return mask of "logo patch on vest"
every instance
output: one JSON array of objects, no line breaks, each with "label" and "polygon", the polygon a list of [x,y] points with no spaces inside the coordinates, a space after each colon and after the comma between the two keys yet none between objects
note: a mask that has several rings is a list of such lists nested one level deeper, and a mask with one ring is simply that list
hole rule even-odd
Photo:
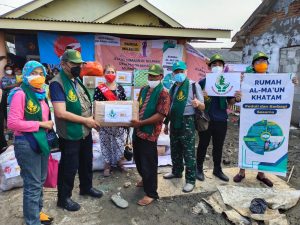
[{"label": "logo patch on vest", "polygon": [[77,96],[74,92],[73,90],[69,90],[67,97],[67,99],[71,102],[76,102],[78,100]]},{"label": "logo patch on vest", "polygon": [[28,100],[27,105],[25,111],[30,114],[35,114],[40,111],[40,106],[34,104],[32,100],[30,98],[29,101]]},{"label": "logo patch on vest", "polygon": [[180,90],[177,96],[177,100],[180,101],[186,100],[185,99],[185,97],[182,90]]}]

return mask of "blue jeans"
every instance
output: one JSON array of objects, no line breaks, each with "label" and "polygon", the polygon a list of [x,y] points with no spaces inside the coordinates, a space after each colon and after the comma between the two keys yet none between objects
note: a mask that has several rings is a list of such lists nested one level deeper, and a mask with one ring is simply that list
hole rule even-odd
[{"label": "blue jeans", "polygon": [[27,140],[23,136],[15,138],[14,146],[15,154],[17,161],[21,169],[21,175],[23,179],[24,183],[23,194],[23,212],[26,224],[27,225],[40,225],[39,214],[43,206],[43,185],[45,181],[47,175],[48,161],[48,157],[37,153],[32,150]]}]

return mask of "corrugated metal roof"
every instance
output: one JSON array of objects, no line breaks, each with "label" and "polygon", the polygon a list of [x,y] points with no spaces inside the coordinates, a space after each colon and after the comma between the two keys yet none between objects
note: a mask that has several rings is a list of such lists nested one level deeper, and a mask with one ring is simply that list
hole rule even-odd
[{"label": "corrugated metal roof", "polygon": [[121,24],[105,23],[92,22],[82,21],[61,20],[49,19],[39,19],[19,18],[1,17],[0,15],[0,19],[19,20],[32,21],[51,22],[62,22],[75,23],[94,24],[104,24],[120,26],[125,26],[144,27],[152,27],[159,28],[178,29],[182,29],[203,30],[207,30],[226,31],[233,31],[228,29],[210,28],[198,28],[180,27],[165,27],[161,26],[145,25],[125,24]]},{"label": "corrugated metal roof", "polygon": [[202,53],[207,57],[209,58],[213,55],[219,53],[217,54],[221,54],[224,58],[224,60],[228,63],[241,63],[242,61],[242,51],[231,51],[231,49],[223,48],[197,48],[197,50],[198,50]]}]

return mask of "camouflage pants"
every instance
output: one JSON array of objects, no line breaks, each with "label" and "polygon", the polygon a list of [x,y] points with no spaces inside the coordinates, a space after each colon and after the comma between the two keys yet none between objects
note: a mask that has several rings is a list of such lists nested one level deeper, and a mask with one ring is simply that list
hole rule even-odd
[{"label": "camouflage pants", "polygon": [[170,133],[171,149],[171,155],[173,167],[172,172],[174,175],[181,176],[184,169],[183,159],[186,167],[185,170],[185,175],[186,183],[195,184],[196,169],[195,150],[195,132],[196,134],[195,127],[194,116],[183,116],[182,127],[180,130],[172,129],[172,123]]}]

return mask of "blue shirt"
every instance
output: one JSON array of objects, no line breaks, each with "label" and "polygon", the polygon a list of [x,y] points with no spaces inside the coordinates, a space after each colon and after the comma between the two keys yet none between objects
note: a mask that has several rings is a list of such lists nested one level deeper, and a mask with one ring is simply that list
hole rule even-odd
[{"label": "blue shirt", "polygon": [[55,82],[51,82],[49,88],[51,100],[53,102],[65,102],[66,100],[66,99],[64,91],[62,87],[58,82],[54,81]]}]

